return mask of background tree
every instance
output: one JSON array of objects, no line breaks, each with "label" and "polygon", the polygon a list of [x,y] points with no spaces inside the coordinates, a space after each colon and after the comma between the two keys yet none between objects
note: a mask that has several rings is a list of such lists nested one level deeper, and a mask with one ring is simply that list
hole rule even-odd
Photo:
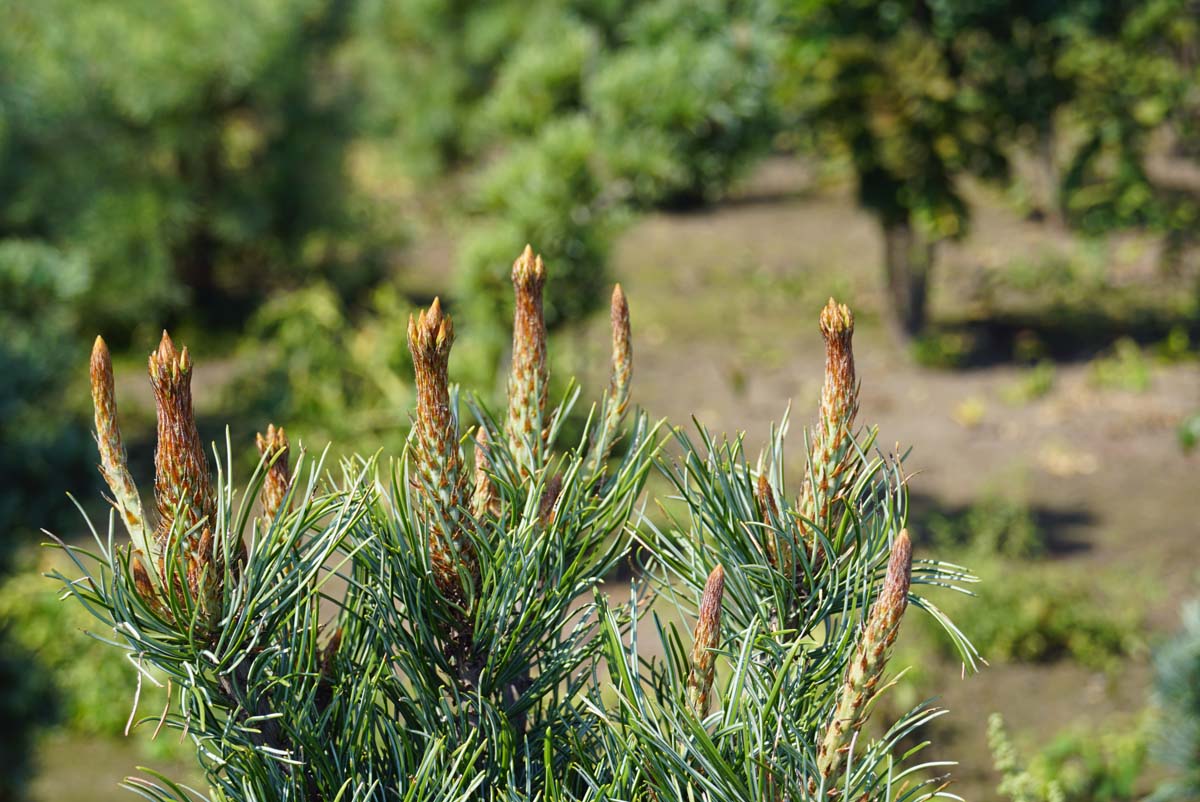
[{"label": "background tree", "polygon": [[784,6],[783,19],[789,37],[777,93],[788,123],[800,130],[807,146],[824,156],[844,160],[855,178],[859,202],[879,220],[884,242],[884,272],[890,307],[900,330],[907,335],[919,334],[926,324],[928,287],[938,243],[964,235],[970,214],[959,185],[963,176],[1003,177],[1007,167],[1002,148],[1004,131],[996,128],[998,117],[966,60],[970,41],[956,25],[955,12],[948,6],[916,1],[878,5],[870,3],[797,3]]},{"label": "background tree", "polygon": [[[8,78],[0,92],[0,238],[39,239],[81,255],[100,275],[88,303],[89,322],[123,337],[138,322],[160,325],[185,305],[192,313],[239,321],[266,288],[326,275],[345,293],[354,293],[375,279],[381,235],[347,180],[346,148],[357,127],[357,89],[336,59],[350,32],[350,0],[257,1],[241,7],[236,26],[209,2],[192,0],[154,9],[134,0],[102,5],[56,0],[7,7],[6,35],[0,37],[0,64]],[[147,309],[158,309],[155,321],[146,321]]]}]

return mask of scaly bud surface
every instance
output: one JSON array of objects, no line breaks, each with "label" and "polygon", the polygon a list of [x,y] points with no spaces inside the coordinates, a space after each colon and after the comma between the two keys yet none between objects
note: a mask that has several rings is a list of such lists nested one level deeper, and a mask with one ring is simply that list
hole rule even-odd
[{"label": "scaly bud surface", "polygon": [[725,577],[723,567],[719,565],[710,573],[702,594],[698,620],[694,633],[691,660],[692,664],[687,683],[688,704],[694,714],[700,717],[707,715],[710,705],[712,687],[715,675],[715,652],[720,642],[721,607],[724,589]]},{"label": "scaly bud surface", "polygon": [[472,513],[476,519],[481,519],[486,515],[498,516],[500,512],[500,504],[495,485],[491,477],[492,467],[489,453],[490,441],[487,429],[481,426],[476,431],[474,459],[475,463],[474,482],[472,498]]},{"label": "scaly bud surface", "polygon": [[[175,585],[174,593],[179,593],[175,578],[181,570],[186,580],[187,592],[200,610],[200,623],[210,629],[219,617],[221,597],[229,554],[217,555],[214,539],[216,504],[211,477],[194,416],[191,388],[192,365],[187,348],[177,349],[165,330],[159,348],[149,356],[149,372],[157,410],[157,441],[155,455],[155,492],[159,521],[155,536],[160,561],[159,570],[168,586]],[[169,540],[188,531],[192,533],[179,551],[184,564],[168,566],[162,564]],[[235,572],[240,563],[229,566]],[[245,557],[243,544],[240,559]]]},{"label": "scaly bud surface", "polygon": [[618,437],[621,424],[627,411],[632,377],[632,353],[630,319],[628,305],[621,286],[617,284],[614,288],[611,299],[610,314],[612,337],[611,375],[608,390],[605,399],[600,431],[592,446],[590,469],[595,472],[601,469]]},{"label": "scaly bud surface", "polygon": [[430,557],[435,583],[448,598],[461,602],[465,597],[458,569],[460,565],[475,584],[479,579],[479,566],[473,546],[465,530],[462,512],[467,502],[466,478],[459,454],[456,422],[450,408],[448,373],[448,360],[454,337],[452,320],[442,311],[439,299],[435,298],[430,308],[409,321],[408,338],[414,366],[417,395],[417,411],[415,425],[416,467],[419,474],[418,487],[424,502]]},{"label": "scaly bud surface", "polygon": [[548,479],[539,503],[539,520],[544,526],[553,523],[555,512],[555,506],[562,491],[563,479],[562,474],[555,474]]},{"label": "scaly bud surface", "polygon": [[194,416],[191,388],[192,365],[187,348],[178,351],[169,336],[164,330],[159,347],[149,358],[149,373],[154,393],[157,413],[157,442],[155,454],[155,493],[159,519],[157,538],[161,540],[168,535],[175,521],[176,511],[182,518],[182,531],[193,528],[202,522],[212,525],[216,506],[207,462]]},{"label": "scaly bud surface", "polygon": [[150,577],[146,569],[156,572],[154,551],[146,527],[146,523],[140,495],[128,467],[127,458],[118,422],[113,372],[110,352],[102,337],[96,336],[90,362],[90,376],[97,444],[100,457],[100,471],[111,493],[114,503],[138,555],[134,568],[141,567],[141,575],[149,585]]},{"label": "scaly bud surface", "polygon": [[[799,514],[828,533],[834,524],[834,505],[843,489],[853,481],[852,470],[855,463],[853,448],[853,428],[858,406],[858,390],[852,345],[854,319],[850,309],[843,304],[838,304],[831,298],[820,314],[820,328],[826,344],[825,372],[817,424],[812,434],[809,472],[799,504]],[[823,556],[815,538],[812,545],[814,568]]]},{"label": "scaly bud surface", "polygon": [[511,276],[515,294],[512,359],[508,390],[508,412],[506,430],[512,453],[523,475],[529,475],[540,466],[544,444],[543,419],[548,388],[547,339],[542,296],[546,273],[542,258],[535,255],[528,244],[523,253],[514,263]]},{"label": "scaly bud surface", "polygon": [[865,723],[867,709],[885,669],[889,650],[896,638],[902,618],[907,606],[911,580],[912,552],[908,530],[903,530],[895,537],[887,567],[887,574],[880,593],[869,614],[840,691],[835,709],[819,748],[818,768],[829,789],[836,792],[835,774],[844,766],[846,752],[854,735]]},{"label": "scaly bud surface", "polygon": [[268,521],[274,520],[283,507],[291,483],[290,454],[290,446],[284,427],[276,428],[273,424],[269,424],[265,435],[256,432],[256,446],[264,462],[268,466],[260,496]]},{"label": "scaly bud surface", "polygon": [[759,505],[761,519],[766,528],[764,540],[764,546],[769,564],[790,578],[792,572],[791,548],[785,538],[781,537],[776,525],[780,514],[771,485],[765,473],[761,473],[758,478],[756,488],[756,497]]}]

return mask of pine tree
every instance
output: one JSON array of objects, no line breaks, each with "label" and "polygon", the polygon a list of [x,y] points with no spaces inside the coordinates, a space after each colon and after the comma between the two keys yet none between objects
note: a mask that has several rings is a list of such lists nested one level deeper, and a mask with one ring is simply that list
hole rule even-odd
[{"label": "pine tree", "polygon": [[[874,431],[858,431],[852,313],[832,300],[820,317],[827,350],[825,386],[796,503],[788,503],[783,469],[786,423],[773,434],[767,454],[751,464],[740,439],[719,441],[702,428],[697,442],[678,430],[667,440],[645,414],[629,412],[633,357],[629,308],[619,285],[612,294],[612,377],[577,443],[563,443],[563,423],[581,394],[575,386],[551,406],[541,294],[549,271],[529,247],[512,266],[516,310],[507,409],[495,411],[447,382],[455,325],[438,300],[408,323],[417,401],[408,447],[395,460],[356,456],[333,469],[273,426],[256,440],[261,462],[243,489],[234,488],[232,443],[210,463],[199,443],[190,402],[191,357],[165,334],[150,363],[159,421],[155,480],[156,524],[150,527],[121,446],[108,352],[98,339],[91,364],[102,472],[114,509],[93,553],[67,546],[83,576],[61,582],[110,629],[105,635],[141,670],[155,667],[173,686],[172,705],[141,720],[147,729],[173,728],[192,738],[208,789],[186,789],[163,777],[129,778],[127,785],[148,799],[279,800],[667,800],[920,799],[943,792],[892,747],[942,712],[923,704],[874,737],[865,727],[874,699],[888,687],[888,654],[910,604],[939,617],[973,666],[974,650],[914,587],[972,580],[957,567],[914,559],[906,522],[906,488],[900,458],[872,456]],[[641,491],[655,464],[675,487],[681,512],[656,525],[641,514]],[[610,601],[601,585],[630,553],[640,564],[628,604]],[[662,642],[661,658],[638,651],[647,625]],[[118,518],[131,536],[130,546],[117,542]]]}]

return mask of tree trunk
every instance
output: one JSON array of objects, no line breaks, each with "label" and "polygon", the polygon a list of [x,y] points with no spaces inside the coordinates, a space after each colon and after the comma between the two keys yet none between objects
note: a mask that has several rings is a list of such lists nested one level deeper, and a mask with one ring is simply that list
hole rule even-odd
[{"label": "tree trunk", "polygon": [[927,289],[929,274],[933,262],[935,246],[915,230],[908,221],[883,223],[885,267],[892,319],[900,333],[906,337],[913,337],[923,332],[926,324]]},{"label": "tree trunk", "polygon": [[1040,180],[1042,184],[1043,204],[1047,218],[1056,225],[1066,226],[1066,211],[1064,207],[1061,189],[1062,176],[1060,174],[1056,153],[1057,147],[1057,131],[1052,119],[1045,126],[1039,135],[1037,143],[1037,158],[1040,168]]}]

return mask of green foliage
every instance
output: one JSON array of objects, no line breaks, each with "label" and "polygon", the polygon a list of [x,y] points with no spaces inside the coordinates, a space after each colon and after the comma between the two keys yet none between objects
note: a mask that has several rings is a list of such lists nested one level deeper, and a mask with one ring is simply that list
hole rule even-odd
[{"label": "green foliage", "polygon": [[1152,798],[1158,802],[1175,802],[1196,798],[1200,793],[1200,602],[1193,601],[1182,607],[1182,629],[1156,651],[1154,659],[1155,676],[1154,695],[1158,718],[1152,752],[1155,761],[1167,767],[1172,775],[1157,787]]},{"label": "green foliage", "polygon": [[824,1],[782,3],[782,28],[787,34],[776,85],[777,100],[797,146],[847,167],[855,182],[859,203],[876,217],[883,233],[885,280],[890,293],[888,311],[905,335],[925,333],[928,285],[938,242],[965,235],[970,211],[961,192],[962,178],[969,175],[998,180],[1008,174],[1006,81],[995,81],[995,63],[976,64],[975,54],[990,42],[1007,41],[1002,29],[1015,22],[1009,9],[982,3],[976,6],[911,2],[850,4]]},{"label": "green foliage", "polygon": [[466,177],[458,205],[474,218],[459,249],[460,285],[475,336],[483,338],[478,361],[495,366],[503,349],[502,322],[508,318],[507,274],[513,254],[532,241],[558,269],[558,280],[547,298],[547,322],[553,328],[593,312],[602,297],[611,242],[627,207],[704,202],[718,198],[771,139],[769,34],[758,7],[713,1],[697,4],[660,0],[648,3],[614,2],[611,7],[559,2],[430,5],[418,2],[361,4],[358,26],[378,33],[354,45],[351,58],[365,76],[380,147],[397,149],[418,178],[454,170]]},{"label": "green foliage", "polygon": [[1004,399],[1013,404],[1025,404],[1045,397],[1053,390],[1056,380],[1056,368],[1054,362],[1044,359],[1039,361],[1032,367],[1024,371],[1022,377],[1004,390]]},{"label": "green foliage", "polygon": [[1152,136],[1165,125],[1179,120],[1181,133],[1189,131],[1188,120],[1195,110],[1194,92],[1189,91],[1196,73],[1186,54],[1199,33],[1196,21],[1180,0],[1158,0],[1115,8],[1090,24],[1071,28],[1057,68],[1073,87],[1068,117],[1081,136],[1062,178],[1065,207],[1072,222],[1090,232],[1140,224],[1169,229],[1194,222],[1197,208],[1194,198],[1169,194],[1152,179],[1146,165]]},{"label": "green foliage", "polygon": [[587,107],[596,120],[608,170],[627,196],[640,206],[690,205],[719,198],[749,162],[768,147],[775,127],[769,99],[773,37],[768,24],[754,16],[754,7],[716,1],[697,3],[662,0],[639,6],[621,28],[623,43],[595,72],[586,88]]},{"label": "green foliage", "polygon": [[[0,713],[7,725],[0,730],[0,748],[5,758],[0,764],[0,802],[21,802],[27,798],[25,786],[33,770],[32,755],[35,734],[38,728],[53,724],[59,715],[50,677],[42,671],[37,670],[36,656],[27,651],[11,633],[9,624],[6,620],[0,627]],[[61,631],[56,635],[61,639]]]},{"label": "green foliage", "polygon": [[372,292],[365,312],[351,319],[332,286],[316,284],[274,297],[260,309],[250,323],[242,349],[246,366],[228,389],[229,405],[251,419],[249,424],[261,428],[266,420],[287,421],[288,427],[303,434],[305,442],[321,446],[332,440],[348,448],[364,442],[402,448],[408,429],[408,410],[413,398],[412,384],[405,378],[413,369],[406,345],[406,326],[411,307],[391,286],[383,285]]},{"label": "green foliage", "polygon": [[556,281],[549,287],[545,300],[547,327],[554,328],[594,310],[604,297],[603,288],[609,284],[607,258],[615,219],[610,200],[603,196],[603,187],[594,162],[596,143],[594,129],[584,116],[562,118],[542,127],[536,138],[517,146],[481,176],[479,190],[480,211],[491,220],[477,226],[461,245],[462,284],[470,305],[472,323],[496,343],[494,365],[502,349],[504,322],[511,319],[510,278],[512,260],[529,242],[537,242],[547,262],[555,266]]},{"label": "green foliage", "polygon": [[1070,659],[1097,670],[1108,669],[1120,658],[1137,650],[1141,644],[1141,613],[1129,604],[1118,606],[1110,600],[1099,599],[1088,585],[1052,574],[1045,565],[1033,565],[1023,561],[995,561],[979,572],[983,580],[977,593],[979,598],[971,604],[949,603],[947,609],[988,660],[1039,663]]},{"label": "green foliage", "polygon": [[1155,354],[1160,361],[1167,364],[1178,364],[1196,359],[1196,352],[1193,348],[1187,329],[1180,325],[1176,325],[1170,330],[1165,338],[1155,345]]},{"label": "green foliage", "polygon": [[1111,353],[1093,360],[1089,367],[1089,381],[1098,388],[1142,393],[1149,389],[1151,381],[1151,364],[1135,341],[1129,338],[1122,338],[1115,343]]},{"label": "green foliage", "polygon": [[919,364],[928,367],[940,369],[954,369],[964,367],[977,346],[975,340],[968,332],[954,331],[929,331],[913,340],[910,346],[910,351],[914,360]]},{"label": "green foliage", "polygon": [[[607,731],[606,761],[641,748],[654,798],[687,798],[689,785],[701,783],[712,799],[822,798],[829,786],[819,777],[800,782],[819,762],[816,747],[846,675],[846,662],[862,635],[869,601],[884,593],[879,580],[892,545],[888,533],[904,527],[906,494],[901,464],[867,457],[875,430],[864,433],[860,452],[854,444],[846,472],[854,477],[844,517],[834,515],[827,528],[805,535],[800,513],[783,502],[775,512],[763,512],[758,477],[767,477],[776,499],[786,498],[782,484],[787,421],[774,431],[767,449],[754,461],[747,457],[741,437],[725,441],[699,426],[695,440],[677,428],[674,441],[679,456],[664,470],[683,506],[680,515],[669,514],[667,527],[648,526],[646,571],[651,593],[664,599],[667,612],[653,615],[653,630],[666,649],[662,658],[642,658],[644,621],[633,621],[633,631],[623,639],[610,624],[607,650],[620,705],[612,715],[620,726]],[[837,784],[857,799],[907,798],[927,787],[921,780],[908,789],[895,781],[925,768],[894,757],[902,740],[914,737],[941,712],[925,701],[882,723],[875,738],[862,728],[853,747],[854,761]],[[697,613],[707,577],[718,565],[725,568],[724,632],[718,652],[724,667],[719,684],[720,712],[692,717],[683,708],[682,680],[687,674],[686,629]],[[927,613],[932,626],[946,629],[944,641],[973,669],[977,656],[972,645],[928,598],[915,592],[918,585],[955,587],[975,579],[955,565],[924,559],[913,564],[911,603]],[[772,536],[798,556],[790,571],[769,560],[764,544]],[[837,562],[806,557],[804,537],[817,538],[826,554],[844,554]],[[775,752],[769,763],[753,757],[769,742]],[[871,704],[879,703],[888,686],[881,685]],[[636,588],[630,607],[642,603]]]},{"label": "green foliage", "polygon": [[553,122],[555,118],[580,107],[584,101],[582,94],[584,82],[602,57],[601,32],[568,12],[560,15],[543,15],[525,26],[510,55],[498,68],[494,86],[482,105],[479,124],[488,135],[521,138],[534,137],[542,127]]},{"label": "green foliage", "polygon": [[0,242],[0,335],[0,405],[0,473],[7,477],[0,495],[0,526],[8,535],[0,541],[0,573],[11,550],[22,542],[12,534],[33,532],[38,523],[27,519],[28,510],[44,505],[54,510],[61,496],[51,488],[65,479],[77,483],[94,478],[83,405],[71,403],[68,388],[80,387],[83,377],[76,372],[87,349],[75,336],[82,307],[94,284],[94,273],[78,254],[63,252],[36,242],[9,240]]},{"label": "green foliage", "polygon": [[468,2],[433,3],[426,0],[365,1],[354,3],[354,28],[361,33],[347,48],[346,59],[363,78],[363,112],[367,131],[404,164],[408,174],[419,180],[439,176],[469,159],[477,147],[491,148],[495,143],[489,136],[477,142],[479,112],[515,42],[520,39],[523,28],[544,16],[528,3],[505,0],[483,4]]},{"label": "green foliage", "polygon": [[[29,519],[29,511],[40,507],[60,511],[62,497],[54,487],[65,480],[82,487],[95,482],[84,416],[68,399],[80,384],[75,372],[86,349],[75,338],[79,311],[93,284],[93,273],[82,258],[32,241],[0,240],[0,376],[0,474],[6,478],[0,493],[0,577],[10,572],[17,552],[40,523]],[[36,730],[52,722],[58,714],[52,687],[43,668],[20,636],[19,628],[7,614],[0,614],[0,720],[6,721],[0,741],[4,757],[0,771],[0,801],[24,799],[23,784],[30,771],[30,751]],[[70,519],[61,514],[49,515],[51,525]]]},{"label": "green foliage", "polygon": [[967,36],[952,26],[971,20],[956,16],[952,6],[936,6],[928,16],[920,3],[897,3],[883,15],[873,5],[849,6],[833,3],[792,3],[786,12],[794,37],[784,60],[789,77],[780,83],[780,100],[797,124],[808,127],[813,146],[830,148],[848,161],[857,180],[860,202],[885,222],[910,222],[930,240],[961,236],[966,230],[967,208],[955,184],[955,176],[970,172],[996,176],[1005,167],[994,129],[985,124],[989,121],[977,75],[956,68],[958,36]]},{"label": "green foliage", "polygon": [[1200,441],[1200,412],[1196,412],[1186,417],[1179,427],[1178,432],[1178,438],[1181,446],[1185,452],[1189,452],[1193,450]]},{"label": "green foliage", "polygon": [[[133,663],[103,643],[92,638],[63,637],[63,632],[86,633],[94,624],[94,620],[83,608],[62,599],[40,574],[26,572],[0,585],[0,615],[6,623],[9,643],[38,665],[39,671],[31,671],[28,683],[45,682],[54,696],[59,715],[56,723],[77,734],[112,738],[122,734],[129,719],[135,690],[139,708],[144,711],[162,711],[168,700],[165,687],[151,678],[144,678],[138,690],[137,670]],[[155,756],[183,754],[175,739],[142,740]]]},{"label": "green foliage", "polygon": [[19,34],[0,37],[0,67],[8,77],[0,91],[0,237],[36,239],[79,255],[99,276],[86,303],[87,324],[113,333],[160,325],[185,308],[227,321],[256,303],[266,287],[325,277],[349,295],[374,281],[379,264],[374,255],[383,241],[348,181],[344,155],[355,132],[355,88],[346,70],[336,69],[337,50],[349,35],[346,3],[341,0],[255,0],[240,7],[236,26],[222,7],[207,0],[188,0],[148,11],[138,0],[99,4],[74,0],[52,0],[8,8],[5,30]]},{"label": "green foliage", "polygon": [[994,714],[989,718],[988,738],[996,768],[1003,778],[997,790],[999,794],[1015,802],[1123,802],[1140,798],[1138,787],[1147,766],[1149,734],[1146,718],[1131,728],[1116,727],[1099,732],[1094,728],[1077,728],[1060,733],[1025,764],[1009,737],[1000,714]]},{"label": "green foliage", "polygon": [[935,512],[925,524],[932,543],[940,549],[965,548],[985,556],[1000,556],[1017,559],[1041,556],[1046,550],[1044,535],[1027,503],[1022,499],[994,492],[984,494],[965,509],[955,514]]},{"label": "green foliage", "polygon": [[[916,802],[937,790],[913,775],[926,769],[898,746],[941,712],[919,703],[873,735],[861,730],[875,697],[887,688],[884,669],[893,638],[910,603],[943,626],[967,663],[976,665],[972,646],[920,590],[974,581],[956,565],[910,558],[905,473],[901,460],[870,457],[874,429],[857,440],[827,409],[829,447],[811,457],[810,476],[833,459],[846,483],[835,500],[806,514],[765,501],[763,482],[784,500],[784,424],[754,468],[737,440],[718,442],[702,428],[696,441],[676,431],[677,460],[659,466],[679,497],[681,514],[659,530],[634,515],[662,442],[643,412],[623,423],[630,367],[621,295],[616,296],[612,384],[576,442],[563,442],[563,424],[579,394],[572,390],[556,408],[538,403],[539,366],[521,370],[521,359],[541,360],[540,324],[516,326],[519,342],[508,415],[498,419],[478,397],[467,403],[484,438],[471,447],[444,375],[453,328],[436,304],[414,323],[413,358],[420,389],[416,433],[392,462],[352,455],[335,471],[302,450],[278,514],[259,518],[265,462],[239,490],[232,481],[233,448],[228,445],[215,475],[214,552],[199,552],[205,570],[220,570],[215,610],[204,611],[193,592],[157,593],[138,580],[133,556],[111,530],[96,532],[95,552],[67,547],[79,579],[54,574],[130,660],[163,673],[176,689],[161,725],[191,736],[213,799],[392,799],[398,791],[419,800],[577,800],[681,798],[696,786],[711,800],[824,799],[835,786],[854,798]],[[628,601],[610,601],[601,584],[629,555],[636,541],[644,572]],[[165,566],[178,565],[191,545],[178,524],[155,539]],[[164,778],[127,780],[127,786],[156,801],[191,798]],[[297,318],[335,319],[326,293],[296,300]],[[761,545],[768,530],[795,560],[769,560]],[[661,657],[638,649],[650,627],[659,635]],[[721,678],[706,685],[703,705],[696,691],[704,663]],[[198,467],[191,462],[167,468],[191,482]],[[477,459],[473,494],[465,491],[471,455]],[[690,658],[683,638],[699,615]],[[848,321],[838,340],[850,360]],[[522,431],[505,424],[523,416],[532,423]],[[844,387],[848,408],[858,388]],[[651,608],[645,587],[662,603]]]}]

